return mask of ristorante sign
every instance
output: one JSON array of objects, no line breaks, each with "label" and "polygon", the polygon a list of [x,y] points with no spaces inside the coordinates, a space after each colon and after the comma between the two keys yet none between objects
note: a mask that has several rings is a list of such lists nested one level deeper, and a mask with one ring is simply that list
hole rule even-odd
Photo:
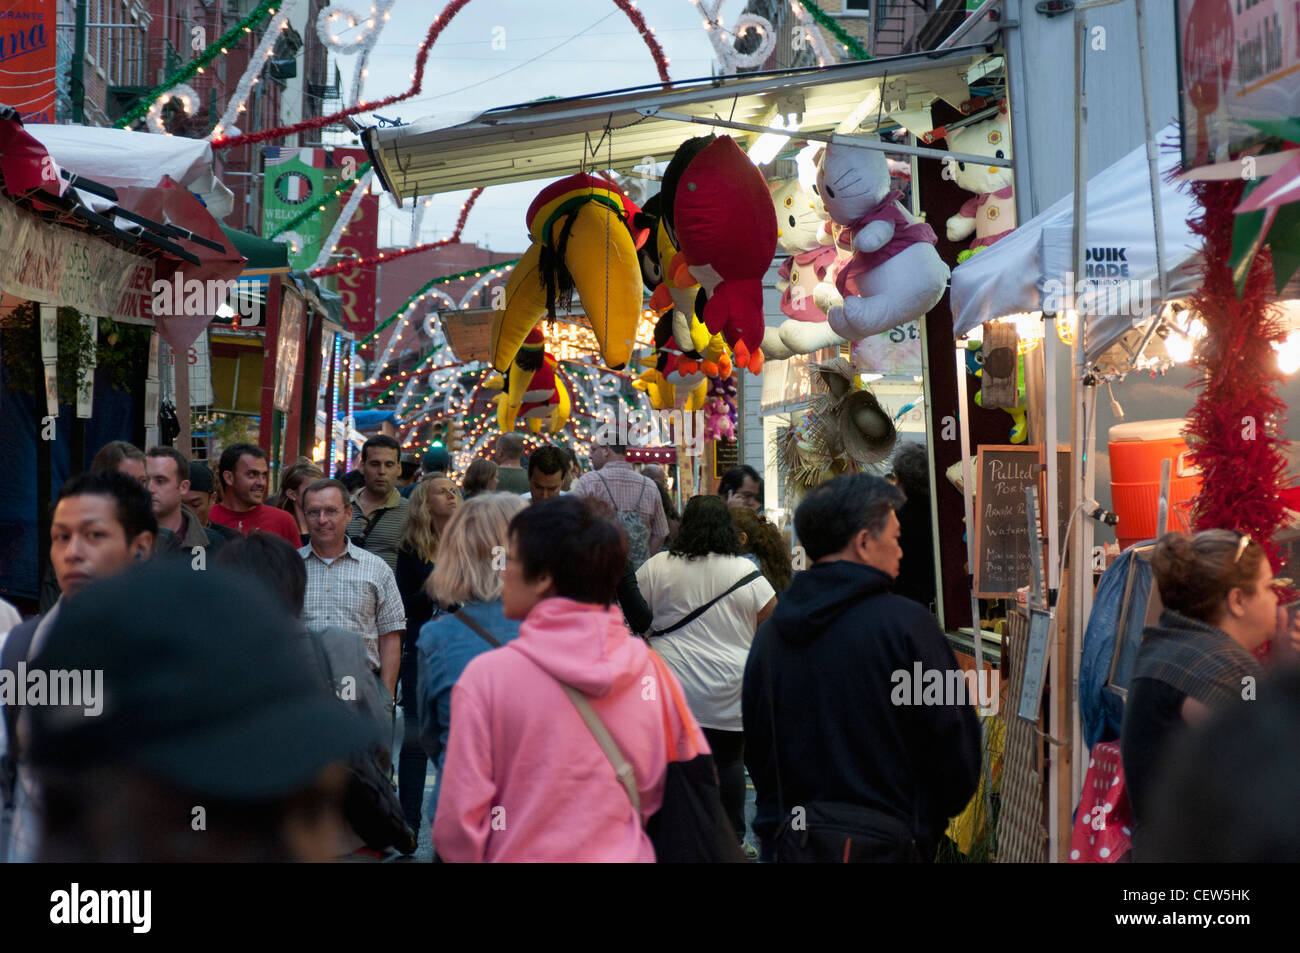
[{"label": "ristorante sign", "polygon": [[155,268],[153,262],[117,248],[103,240],[38,220],[0,197],[0,244],[7,250],[0,258],[0,288],[6,293],[37,302],[72,307],[84,313],[133,323],[154,324],[151,302]]},{"label": "ristorante sign", "polygon": [[1183,166],[1188,170],[1228,158],[1261,134],[1247,120],[1281,120],[1300,116],[1300,0],[1177,0],[1182,124]]}]

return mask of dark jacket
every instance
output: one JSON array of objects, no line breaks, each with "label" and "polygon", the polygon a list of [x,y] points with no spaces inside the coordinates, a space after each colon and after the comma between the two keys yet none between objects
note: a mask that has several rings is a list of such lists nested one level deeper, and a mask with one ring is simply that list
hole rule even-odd
[{"label": "dark jacket", "polygon": [[896,593],[919,603],[929,609],[935,601],[936,589],[930,502],[929,496],[910,496],[897,515],[900,523],[900,545],[903,552],[898,575],[893,588]]},{"label": "dark jacket", "polygon": [[192,556],[194,547],[205,548],[208,556],[215,555],[226,540],[211,528],[206,528],[201,525],[196,515],[188,508],[182,505],[180,509],[184,531],[180,534],[164,529],[160,529],[154,548],[154,557],[178,555],[188,558]]},{"label": "dark jacket", "polygon": [[435,606],[424,587],[434,567],[433,562],[423,560],[408,546],[404,544],[398,548],[395,576],[404,607],[406,618],[406,634],[403,640],[403,651],[413,652],[422,627],[433,617]]},{"label": "dark jacket", "polygon": [[877,810],[911,824],[927,860],[951,817],[961,812],[976,789],[981,765],[981,736],[973,705],[896,705],[892,700],[898,671],[911,676],[918,661],[923,671],[957,669],[955,656],[932,616],[917,603],[889,592],[892,580],[876,568],[835,560],[796,574],[770,619],[759,628],[752,645],[743,683],[745,762],[758,794],[754,831],[767,839],[793,807],[819,801],[845,802]]}]

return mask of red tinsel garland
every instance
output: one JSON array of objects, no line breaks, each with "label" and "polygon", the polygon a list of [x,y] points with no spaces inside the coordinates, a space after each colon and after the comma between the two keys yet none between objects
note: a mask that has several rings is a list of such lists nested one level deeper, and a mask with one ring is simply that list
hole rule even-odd
[{"label": "red tinsel garland", "polygon": [[1255,257],[1240,300],[1229,268],[1235,207],[1239,203],[1244,184],[1241,180],[1195,182],[1193,192],[1204,213],[1188,222],[1192,230],[1204,240],[1201,286],[1191,302],[1192,311],[1199,312],[1209,332],[1199,345],[1193,362],[1202,375],[1192,386],[1202,390],[1187,419],[1186,438],[1195,463],[1203,470],[1203,485],[1194,505],[1193,529],[1229,528],[1245,532],[1264,547],[1274,567],[1279,566],[1279,553],[1271,538],[1284,521],[1284,504],[1279,496],[1287,462],[1280,450],[1286,405],[1277,392],[1282,379],[1272,344],[1285,338],[1286,330],[1277,311],[1270,306],[1273,288],[1271,255],[1266,247]]},{"label": "red tinsel garland", "polygon": [[316,278],[364,268],[459,242],[470,211],[484,190],[478,188],[473,190],[463,206],[452,235],[448,238],[407,248],[394,252],[379,253],[375,255],[362,258],[355,258],[309,271],[309,277]]},{"label": "red tinsel garland", "polygon": [[[424,73],[430,50],[446,26],[470,0],[451,0],[432,24],[417,53],[415,73],[411,87],[407,92],[372,101],[359,103],[335,113],[239,136],[214,138],[211,144],[214,149],[225,149],[272,140],[282,139],[287,136],[332,125],[345,118],[365,112],[371,112],[414,97],[421,92]],[[660,45],[641,14],[629,0],[614,0],[615,4],[626,14],[650,50],[660,77],[666,88],[671,88],[671,83],[667,68],[668,62]]]}]

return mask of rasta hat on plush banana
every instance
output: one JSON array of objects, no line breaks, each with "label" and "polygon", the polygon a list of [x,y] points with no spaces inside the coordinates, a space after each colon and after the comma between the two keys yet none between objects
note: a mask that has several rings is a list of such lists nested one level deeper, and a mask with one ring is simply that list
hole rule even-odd
[{"label": "rasta hat on plush banana", "polygon": [[380,743],[373,730],[331,693],[316,676],[309,644],[299,625],[249,578],[218,567],[193,572],[187,562],[163,561],[144,565],[95,583],[62,606],[48,638],[30,665],[45,671],[102,671],[101,710],[92,716],[85,706],[34,705],[24,709],[30,728],[28,754],[34,766],[67,772],[105,764],[129,764],[144,774],[183,790],[224,800],[252,802],[275,799],[306,787],[323,767]]}]

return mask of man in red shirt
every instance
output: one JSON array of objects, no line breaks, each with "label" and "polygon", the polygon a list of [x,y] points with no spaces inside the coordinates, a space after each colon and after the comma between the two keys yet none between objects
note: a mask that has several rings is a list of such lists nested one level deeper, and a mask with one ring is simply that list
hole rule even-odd
[{"label": "man in red shirt", "polygon": [[269,467],[265,453],[260,447],[246,443],[236,443],[226,448],[222,453],[219,464],[219,475],[223,488],[222,502],[212,506],[209,515],[210,521],[236,530],[246,536],[257,529],[280,536],[297,548],[302,544],[296,521],[288,512],[264,504],[269,476]]}]

